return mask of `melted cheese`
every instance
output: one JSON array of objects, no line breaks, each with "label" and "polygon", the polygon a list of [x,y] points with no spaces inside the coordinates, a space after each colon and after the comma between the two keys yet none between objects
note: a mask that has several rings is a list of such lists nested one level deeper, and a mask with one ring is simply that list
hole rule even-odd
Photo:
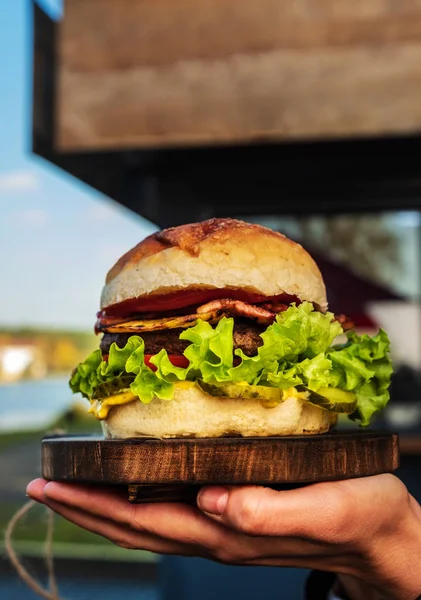
[{"label": "melted cheese", "polygon": [[282,391],[282,399],[278,400],[272,399],[261,399],[261,405],[267,408],[272,408],[277,407],[280,401],[284,401],[292,397],[301,399],[306,400],[308,396],[308,392],[300,392],[294,387],[292,387]]},{"label": "melted cheese", "polygon": [[91,406],[88,412],[94,415],[99,420],[105,419],[108,415],[109,411],[113,406],[126,404],[138,399],[139,398],[130,391],[129,389],[118,394],[107,397],[101,400],[96,400],[92,401]]},{"label": "melted cheese", "polygon": [[[114,406],[126,404],[140,399],[129,390],[125,390],[117,394],[105,398],[101,400],[95,400],[91,402],[91,406],[88,412],[94,415],[99,420],[106,419],[111,408]],[[278,400],[261,399],[261,404],[266,408],[273,408],[277,406],[279,402],[291,397],[295,397],[304,400],[307,398],[308,392],[299,392],[293,387],[292,387],[282,391],[282,399]],[[188,389],[194,386],[196,382],[188,381],[184,381],[178,382],[175,385],[182,389]]]}]

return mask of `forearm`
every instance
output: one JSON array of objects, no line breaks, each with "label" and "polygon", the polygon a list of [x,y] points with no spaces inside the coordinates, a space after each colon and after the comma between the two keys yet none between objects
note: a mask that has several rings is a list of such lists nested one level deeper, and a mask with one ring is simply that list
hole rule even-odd
[{"label": "forearm", "polygon": [[365,582],[355,577],[348,575],[338,575],[337,582],[333,589],[335,596],[341,600],[383,600],[383,598],[377,590]]},{"label": "forearm", "polygon": [[421,507],[410,495],[407,506],[402,510],[403,516],[390,524],[387,531],[377,537],[374,543],[368,542],[364,555],[363,567],[357,576],[346,574],[338,574],[338,584],[346,598],[350,600],[358,600],[362,598],[366,600],[415,600],[421,595]]},{"label": "forearm", "polygon": [[339,600],[389,600],[389,598],[395,598],[401,600],[421,600],[421,595],[415,596],[413,594],[409,595],[402,591],[402,594],[396,595],[396,591],[392,596],[386,591],[384,595],[365,582],[357,578],[347,575],[339,575],[337,583],[332,591]]}]

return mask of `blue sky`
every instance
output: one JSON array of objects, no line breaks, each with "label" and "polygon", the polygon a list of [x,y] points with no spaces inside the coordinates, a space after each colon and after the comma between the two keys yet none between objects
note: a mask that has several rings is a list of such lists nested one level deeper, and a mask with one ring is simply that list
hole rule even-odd
[{"label": "blue sky", "polygon": [[[157,227],[88,187],[30,152],[31,76],[31,8],[29,0],[0,0],[0,200],[0,280],[3,284],[0,294],[0,325],[42,325],[77,328],[92,328],[98,307],[99,296],[106,272],[117,258]],[[45,0],[39,3],[53,16],[60,16],[61,1]]]},{"label": "blue sky", "polygon": [[[0,0],[0,257],[0,281],[3,285],[0,294],[0,325],[42,325],[77,328],[91,328],[94,322],[105,274],[119,256],[157,228],[137,215],[126,210],[30,152],[31,122],[31,83],[32,45],[31,0]],[[399,235],[406,271],[399,274],[399,289],[412,296],[419,293],[419,257],[417,231],[420,220],[420,213],[401,213],[390,218],[393,228]],[[54,18],[59,18],[62,8],[62,0],[39,0],[39,4]]]}]

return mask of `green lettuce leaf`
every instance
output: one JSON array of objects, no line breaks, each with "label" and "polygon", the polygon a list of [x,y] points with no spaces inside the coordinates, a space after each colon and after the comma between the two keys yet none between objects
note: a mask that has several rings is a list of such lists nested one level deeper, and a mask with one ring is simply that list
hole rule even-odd
[{"label": "green lettuce leaf", "polygon": [[151,368],[144,363],[144,340],[138,336],[131,336],[128,341],[122,352],[126,350],[131,340],[133,340],[133,344],[128,350],[128,356],[125,362],[125,368],[127,372],[137,375],[130,386],[132,393],[139,397],[143,403],[148,404],[156,397],[161,399],[170,400],[173,396],[173,384],[163,378],[158,377]]},{"label": "green lettuce leaf", "polygon": [[[234,353],[242,359],[239,365],[230,369],[230,377],[233,382],[245,381],[251,384],[263,384],[262,375],[267,365],[276,362],[287,370],[293,365],[307,359],[312,359],[327,352],[334,340],[342,331],[341,325],[337,322],[332,321],[333,313],[324,314],[314,311],[311,303],[305,302],[297,307],[293,305],[283,312],[277,315],[276,321],[261,334],[263,345],[259,348],[256,356],[248,357],[239,348]],[[278,368],[276,374],[280,373]]]},{"label": "green lettuce leaf", "polygon": [[180,338],[191,342],[184,352],[185,357],[190,361],[189,373],[191,379],[195,379],[199,377],[205,381],[210,383],[230,380],[229,370],[233,365],[233,330],[234,320],[231,318],[223,317],[214,328],[206,321],[200,321],[193,327],[186,329],[180,334]]},{"label": "green lettuce leaf", "polygon": [[328,355],[333,367],[331,375],[329,380],[331,387],[338,387],[345,390],[354,391],[357,395],[357,410],[349,417],[355,420],[359,420],[362,426],[369,425],[372,415],[385,407],[389,399],[389,386],[393,370],[389,352],[389,341],[386,333],[382,329],[372,338],[366,334],[359,337],[355,332],[348,334],[348,343],[340,349],[331,351]]},{"label": "green lettuce leaf", "polygon": [[150,403],[155,396],[162,399],[171,399],[173,395],[173,384],[165,379],[158,376],[144,363],[144,340],[139,336],[131,336],[124,348],[120,348],[114,343],[110,346],[108,361],[103,361],[100,349],[94,352],[82,363],[76,369],[70,381],[70,387],[74,393],[80,392],[84,397],[91,399],[97,386],[122,376],[126,373],[131,373],[135,375],[134,381],[130,385],[131,390],[143,403]]},{"label": "green lettuce leaf", "polygon": [[[316,392],[320,387],[333,387],[355,392],[358,400],[357,408],[350,418],[360,421],[362,425],[368,425],[373,414],[385,406],[389,398],[388,389],[392,372],[389,350],[389,341],[385,332],[381,330],[372,338],[349,333],[347,343],[340,346],[332,346],[336,337],[343,332],[341,325],[334,320],[331,313],[322,314],[314,310],[310,303],[305,302],[297,306],[293,305],[277,316],[275,322],[261,334],[262,343],[254,357],[246,356],[241,349],[233,350],[233,333],[234,319],[223,317],[215,327],[200,319],[195,326],[184,329],[179,338],[190,342],[183,355],[190,361],[186,368],[173,366],[164,348],[149,361],[156,367],[156,372],[144,364],[144,342],[140,336],[131,336],[123,349],[111,344],[108,362],[102,361],[100,350],[95,351],[75,370],[70,382],[71,388],[90,398],[98,384],[129,373],[136,376],[130,390],[145,403],[150,403],[156,397],[167,400],[173,397],[175,382],[200,379],[205,383],[214,384],[225,382],[260,385],[285,389],[301,384]],[[238,357],[240,363],[234,366],[234,356]]]},{"label": "green lettuce leaf", "polygon": [[88,356],[83,363],[80,363],[73,372],[69,384],[73,393],[77,393],[80,392],[85,398],[91,398],[94,391],[97,385],[102,382],[98,379],[97,372],[102,360],[102,355],[100,349],[97,349]]},{"label": "green lettuce leaf", "polygon": [[149,367],[146,366],[140,370],[134,381],[130,386],[132,393],[139,397],[139,398],[143,403],[148,404],[156,397],[165,400],[171,400],[174,392],[174,387],[173,383],[168,382],[163,379],[158,378],[155,374]]},{"label": "green lettuce leaf", "polygon": [[[119,374],[125,372],[137,374],[136,366],[140,367],[144,360],[144,342],[142,338],[138,336],[131,336],[124,347],[120,348],[114,343],[110,345],[108,361],[102,361],[100,368],[100,373],[106,380]],[[138,353],[139,361],[133,360],[132,356],[137,356],[136,353]],[[134,371],[129,367],[132,365],[136,365]]]}]

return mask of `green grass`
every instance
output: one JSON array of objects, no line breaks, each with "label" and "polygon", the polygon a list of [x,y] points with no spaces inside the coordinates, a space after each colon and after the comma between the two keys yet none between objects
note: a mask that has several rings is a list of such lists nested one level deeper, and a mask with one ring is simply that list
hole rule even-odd
[{"label": "green grass", "polygon": [[[14,539],[41,543],[45,540],[47,525],[47,512],[45,507],[40,505],[35,505],[30,511],[15,528]],[[86,543],[95,545],[107,543],[105,539],[84,530],[78,527],[62,518],[57,516],[55,519],[54,536],[57,540],[61,540],[71,544],[80,543]],[[15,512],[19,509],[21,505],[13,503],[2,503],[0,517],[0,527],[3,531]]]},{"label": "green grass", "polygon": [[33,442],[40,441],[45,432],[38,431],[18,431],[20,432],[2,433],[0,435],[0,452],[10,446],[17,445],[28,442]]},{"label": "green grass", "polygon": [[[53,545],[53,552],[54,558],[62,558],[88,560],[111,560],[129,562],[155,563],[158,559],[158,556],[152,553],[141,550],[133,551],[121,549],[108,541],[108,545],[75,544],[71,543],[55,541]],[[45,544],[37,542],[23,541],[13,541],[13,548],[18,556],[37,557],[45,555]],[[5,554],[5,545],[0,540],[0,553]]]},{"label": "green grass", "polygon": [[39,430],[33,430],[10,432],[0,433],[0,452],[8,447],[29,442],[40,442],[43,437],[51,433],[55,433],[60,431],[64,434],[96,434],[101,435],[101,428],[98,420],[91,415],[87,413],[88,404],[86,401],[86,410],[78,405],[74,405],[71,409],[71,418],[64,415],[60,417],[46,428]]},{"label": "green grass", "polygon": [[[144,551],[135,552],[117,547],[104,538],[89,532],[58,516],[54,518],[54,556],[141,561],[155,561],[155,555]],[[51,424],[47,431],[24,431],[0,434],[0,451],[14,446],[31,442],[40,443],[43,436],[50,432],[62,431],[68,434],[79,433],[101,433],[99,422],[77,405],[74,406],[71,419],[63,416]],[[31,555],[39,555],[43,553],[47,529],[47,513],[45,507],[36,504],[15,528],[13,537],[15,550],[18,554]],[[4,533],[10,520],[22,505],[21,503],[0,503],[0,553],[4,548]]]},{"label": "green grass", "polygon": [[[106,539],[82,529],[61,517],[55,515],[54,524],[54,555],[66,557],[125,560],[134,561],[156,561],[155,555],[145,551],[132,551],[117,547]],[[35,505],[27,515],[16,525],[13,536],[13,547],[17,553],[27,555],[39,555],[44,552],[47,529],[47,512],[44,506]],[[0,505],[0,530],[2,534],[0,544],[0,551],[4,549],[4,532],[12,516],[22,506],[9,503]]]}]

